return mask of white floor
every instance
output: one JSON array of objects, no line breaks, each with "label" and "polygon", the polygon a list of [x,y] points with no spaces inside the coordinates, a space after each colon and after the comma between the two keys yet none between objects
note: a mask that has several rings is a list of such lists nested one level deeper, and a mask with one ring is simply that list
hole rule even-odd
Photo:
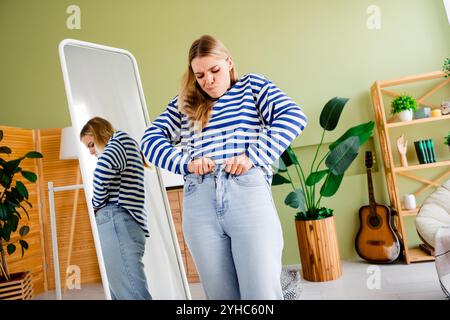
[{"label": "white floor", "polygon": [[[428,300],[432,299],[442,300],[446,299],[440,287],[434,262],[428,262],[416,263],[408,265],[401,263],[386,265],[373,265],[360,261],[346,261],[342,262],[343,274],[339,279],[327,282],[310,282],[303,279],[301,300],[335,300],[339,299],[362,300],[382,299],[387,300],[411,299],[418,300]],[[69,300],[77,300],[104,299],[103,290],[100,284],[88,284],[77,290],[68,290],[63,298]],[[206,299],[200,283],[190,284],[192,299],[197,300]],[[33,297],[38,300],[50,300],[55,299],[55,291],[49,291]]]}]

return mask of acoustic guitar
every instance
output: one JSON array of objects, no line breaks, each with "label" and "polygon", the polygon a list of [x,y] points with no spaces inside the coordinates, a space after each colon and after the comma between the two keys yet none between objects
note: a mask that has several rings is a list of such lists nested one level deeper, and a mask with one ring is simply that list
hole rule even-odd
[{"label": "acoustic guitar", "polygon": [[365,159],[365,163],[367,172],[369,199],[369,204],[360,208],[359,213],[360,227],[355,240],[356,251],[360,257],[368,261],[378,263],[391,263],[398,259],[401,253],[401,245],[398,237],[393,228],[392,213],[390,207],[376,203],[374,195],[371,171],[373,164],[373,159],[372,152],[366,150]]}]

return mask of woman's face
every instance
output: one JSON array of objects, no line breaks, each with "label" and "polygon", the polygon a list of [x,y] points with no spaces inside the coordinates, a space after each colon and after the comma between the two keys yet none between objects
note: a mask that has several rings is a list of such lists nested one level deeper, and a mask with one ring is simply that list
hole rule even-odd
[{"label": "woman's face", "polygon": [[205,93],[206,93],[212,98],[219,98],[228,90],[231,84],[230,73],[233,67],[233,62],[231,56],[225,59],[212,56],[205,56],[203,57],[197,57],[192,60],[191,65],[193,71],[196,78],[197,82]]},{"label": "woman's face", "polygon": [[97,158],[101,153],[101,149],[97,147],[94,141],[94,137],[91,135],[86,135],[81,138],[82,143],[88,148],[91,155],[95,155]]}]

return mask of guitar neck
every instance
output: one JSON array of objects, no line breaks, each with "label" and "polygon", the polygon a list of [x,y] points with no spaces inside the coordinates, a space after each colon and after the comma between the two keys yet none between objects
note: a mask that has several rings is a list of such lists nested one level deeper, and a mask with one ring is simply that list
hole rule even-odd
[{"label": "guitar neck", "polygon": [[373,188],[373,184],[372,180],[371,169],[369,168],[367,168],[367,172],[368,188],[369,199],[369,203],[371,207],[374,207],[376,203],[375,200]]}]

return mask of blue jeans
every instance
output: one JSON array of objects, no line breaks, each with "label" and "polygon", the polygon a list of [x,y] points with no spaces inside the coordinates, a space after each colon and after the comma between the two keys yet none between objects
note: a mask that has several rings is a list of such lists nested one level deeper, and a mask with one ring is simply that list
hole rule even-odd
[{"label": "blue jeans", "polygon": [[253,167],[243,175],[233,175],[223,171],[223,166],[218,166],[213,173],[203,175],[187,174],[184,189],[184,198],[182,224],[184,236],[191,252],[200,277],[207,299],[235,300],[244,299],[283,299],[280,279],[282,266],[281,261],[283,246],[282,230],[270,189],[261,169]]},{"label": "blue jeans", "polygon": [[152,298],[148,290],[146,277],[144,271],[144,266],[142,260],[145,248],[145,236],[143,231],[127,210],[114,204],[108,204],[96,212],[96,222],[100,238],[101,246],[112,299],[115,300],[151,300]]}]

